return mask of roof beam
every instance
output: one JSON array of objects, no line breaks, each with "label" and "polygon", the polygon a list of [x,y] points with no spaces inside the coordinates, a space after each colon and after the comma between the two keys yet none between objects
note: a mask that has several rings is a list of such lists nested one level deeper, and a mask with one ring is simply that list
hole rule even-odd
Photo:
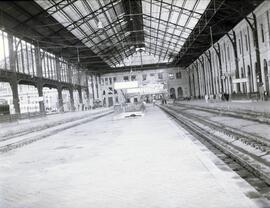
[{"label": "roof beam", "polygon": [[224,3],[226,1],[224,0],[212,0],[209,4],[207,8],[201,18],[183,46],[180,51],[176,58],[174,60],[174,65],[179,64],[179,62],[183,56],[184,56],[195,41],[200,35],[207,26],[211,20]]},{"label": "roof beam", "polygon": [[136,47],[143,47],[144,38],[143,27],[142,7],[142,5],[141,0],[122,0],[126,13],[125,17],[127,22],[128,22],[128,31],[132,32],[132,40],[133,38],[135,42],[139,43],[141,43],[134,46]]},{"label": "roof beam", "polygon": [[144,19],[145,19],[149,18],[150,20],[148,21],[162,22],[166,25],[167,23],[172,25],[176,27],[179,27],[183,29],[189,30],[191,33],[192,29],[191,28],[177,24],[170,22],[167,21],[156,17],[144,14],[143,15]]},{"label": "roof beam", "polygon": [[[193,10],[188,9],[182,6],[182,7],[175,5],[173,5],[173,7],[178,9],[181,10],[186,11],[190,13],[189,15],[190,17],[190,14],[196,14],[201,16],[203,14],[198,12],[197,12]],[[160,3],[162,2],[164,4],[168,6],[171,6],[171,4],[167,2],[164,1],[164,2],[161,0],[152,0]],[[146,2],[148,1],[144,0],[142,1],[146,1]],[[154,2],[153,4],[155,4]]]}]

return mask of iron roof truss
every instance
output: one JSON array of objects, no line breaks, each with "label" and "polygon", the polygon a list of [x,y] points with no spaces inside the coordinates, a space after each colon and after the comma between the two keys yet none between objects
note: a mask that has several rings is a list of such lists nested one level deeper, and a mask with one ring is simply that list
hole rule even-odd
[{"label": "iron roof truss", "polygon": [[[32,1],[7,1],[1,2],[1,9],[2,15],[7,23],[5,26],[10,27],[11,31],[16,31],[21,34],[27,28],[24,38],[30,38],[31,34],[34,39],[39,41],[41,45],[51,51],[57,52],[62,51],[70,60],[75,60],[79,53],[80,60],[90,67],[94,68],[98,66],[108,68],[120,66],[126,67],[125,60],[129,57],[137,53],[138,49],[157,57],[159,62],[169,62],[175,65],[187,66],[191,63],[210,46],[209,29],[211,27],[213,34],[213,41],[215,42],[227,32],[257,6],[263,0],[243,0],[239,1],[231,0],[50,0],[46,1],[40,0]],[[4,10],[12,6],[12,9],[9,13]],[[235,8],[241,8],[241,11],[236,10]],[[21,14],[23,15],[17,17],[16,14]]]}]

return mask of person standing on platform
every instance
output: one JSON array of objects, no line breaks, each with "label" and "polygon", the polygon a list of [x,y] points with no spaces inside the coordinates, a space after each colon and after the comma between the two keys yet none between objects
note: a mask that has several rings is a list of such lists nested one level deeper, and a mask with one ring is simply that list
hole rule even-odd
[{"label": "person standing on platform", "polygon": [[144,100],[141,105],[141,109],[144,113],[146,106],[146,102]]},{"label": "person standing on platform", "polygon": [[260,83],[259,90],[259,94],[261,102],[262,100],[263,102],[265,100],[264,96],[265,98],[264,91],[264,87],[263,83]]},{"label": "person standing on platform", "polygon": [[206,93],[205,98],[206,103],[208,103],[208,97],[209,99],[208,94],[207,95]]},{"label": "person standing on platform", "polygon": [[153,104],[153,106],[155,106],[156,100],[154,98],[152,102]]}]

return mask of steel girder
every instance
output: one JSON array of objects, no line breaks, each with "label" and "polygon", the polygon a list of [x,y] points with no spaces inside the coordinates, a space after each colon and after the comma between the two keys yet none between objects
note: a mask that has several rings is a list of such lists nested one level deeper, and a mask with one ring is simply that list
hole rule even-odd
[{"label": "steel girder", "polygon": [[185,43],[177,56],[174,60],[173,64],[181,66],[186,67],[196,60],[198,57],[212,45],[210,31],[212,31],[212,39],[213,43],[214,43],[227,33],[239,22],[243,19],[259,5],[264,0],[243,0],[239,1],[231,0],[212,0],[208,6],[208,7],[192,32]]}]

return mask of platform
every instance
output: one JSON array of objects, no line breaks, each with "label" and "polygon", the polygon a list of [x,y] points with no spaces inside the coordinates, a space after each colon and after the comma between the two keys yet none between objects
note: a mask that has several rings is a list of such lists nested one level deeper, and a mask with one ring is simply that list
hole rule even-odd
[{"label": "platform", "polygon": [[190,101],[177,101],[177,103],[184,104],[199,106],[213,108],[222,109],[226,110],[227,109],[236,111],[240,110],[241,111],[247,111],[263,113],[270,114],[270,101],[251,101],[247,100],[235,101],[210,101],[210,99],[207,103],[205,100],[192,100]]},{"label": "platform", "polygon": [[183,129],[177,125],[157,107],[148,107],[142,117],[115,119],[115,115],[110,115],[89,123],[75,127],[18,149],[2,154],[0,158],[0,208],[19,208],[23,207],[32,208],[155,208],[251,208],[260,207],[260,199],[248,198],[256,191],[232,171],[221,161]]},{"label": "platform", "polygon": [[85,111],[79,111],[69,112],[63,113],[51,114],[44,116],[34,118],[26,119],[19,120],[11,122],[0,123],[0,141],[5,137],[15,135],[20,133],[24,133],[43,130],[49,127],[56,126],[60,124],[64,124],[69,122],[74,121],[81,119],[86,118],[93,115],[111,110],[113,109],[111,108],[97,108],[97,109]]}]

